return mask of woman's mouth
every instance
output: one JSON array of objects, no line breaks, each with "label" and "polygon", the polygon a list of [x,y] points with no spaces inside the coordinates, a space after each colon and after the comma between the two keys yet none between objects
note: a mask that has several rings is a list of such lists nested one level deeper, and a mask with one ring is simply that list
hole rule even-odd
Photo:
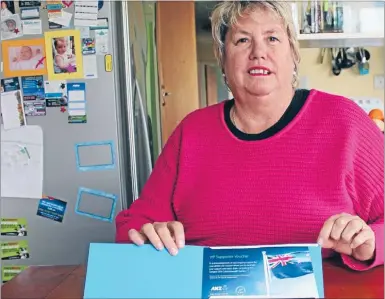
[{"label": "woman's mouth", "polygon": [[267,76],[271,74],[271,70],[265,67],[253,67],[248,70],[248,73],[253,76]]}]

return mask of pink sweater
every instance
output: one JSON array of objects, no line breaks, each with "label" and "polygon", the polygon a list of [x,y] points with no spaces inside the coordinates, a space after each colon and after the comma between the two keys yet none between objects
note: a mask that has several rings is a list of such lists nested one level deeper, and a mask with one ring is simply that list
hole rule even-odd
[{"label": "pink sweater", "polygon": [[[224,102],[199,110],[188,115],[178,126],[168,141],[157,161],[153,171],[139,198],[128,209],[119,213],[116,219],[117,234],[115,242],[128,243],[128,232],[132,227],[139,230],[144,223],[179,220],[184,225],[186,244],[209,246],[226,246],[316,242],[320,230],[327,218],[335,214],[344,212],[358,215],[371,225],[376,237],[376,253],[374,262],[370,264],[358,261],[348,256],[342,256],[343,263],[354,270],[365,270],[384,263],[384,136],[365,112],[351,100],[312,89],[304,106],[291,123],[273,137],[256,141],[242,141],[233,136],[224,122]],[[333,253],[329,250],[323,250],[323,256],[328,257]]]}]

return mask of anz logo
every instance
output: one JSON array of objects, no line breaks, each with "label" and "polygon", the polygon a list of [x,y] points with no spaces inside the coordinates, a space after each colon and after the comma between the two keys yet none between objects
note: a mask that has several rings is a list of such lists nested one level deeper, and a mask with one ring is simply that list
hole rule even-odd
[{"label": "anz logo", "polygon": [[211,289],[211,291],[222,291],[223,289],[223,287],[221,286],[213,286]]}]

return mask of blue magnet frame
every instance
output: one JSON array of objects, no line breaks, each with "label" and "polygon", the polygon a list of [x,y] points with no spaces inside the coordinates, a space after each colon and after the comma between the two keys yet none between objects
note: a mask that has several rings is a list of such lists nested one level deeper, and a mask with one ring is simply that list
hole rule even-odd
[{"label": "blue magnet frame", "polygon": [[[97,190],[90,189],[88,188],[80,187],[78,191],[76,206],[75,208],[75,212],[80,215],[85,216],[99,220],[110,222],[112,222],[112,221],[114,217],[117,200],[117,196],[116,195]],[[105,217],[100,215],[95,214],[82,211],[79,210],[80,203],[83,192],[84,193],[90,194],[95,196],[104,197],[113,201],[110,214],[109,217]]]},{"label": "blue magnet frame", "polygon": [[[76,161],[77,169],[80,171],[104,170],[110,169],[114,169],[115,167],[115,158],[113,141],[102,141],[98,142],[87,142],[79,143],[75,144],[75,149]],[[111,163],[109,164],[104,164],[94,165],[82,166],[80,162],[79,149],[80,147],[91,146],[104,146],[106,145],[110,145]]]}]

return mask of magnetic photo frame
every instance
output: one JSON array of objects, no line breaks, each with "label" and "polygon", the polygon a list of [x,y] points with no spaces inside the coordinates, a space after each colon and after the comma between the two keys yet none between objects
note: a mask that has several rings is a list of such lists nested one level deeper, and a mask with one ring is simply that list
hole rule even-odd
[{"label": "magnetic photo frame", "polygon": [[83,68],[82,49],[80,30],[59,30],[57,31],[51,31],[45,32],[45,45],[46,49],[48,80],[59,80],[82,79],[84,76]]},{"label": "magnetic photo frame", "polygon": [[47,65],[44,39],[30,39],[26,40],[8,40],[2,41],[2,54],[4,73],[4,77],[13,77],[28,76],[45,75],[47,72]]},{"label": "magnetic photo frame", "polygon": [[[113,222],[116,206],[117,200],[117,196],[113,194],[102,191],[90,189],[91,188],[80,187],[78,191],[77,200],[76,204],[75,211],[78,215],[80,215],[103,221],[109,222]],[[96,214],[91,212],[81,211],[80,208],[82,197],[84,194],[88,194],[93,196],[102,197],[103,197],[112,201],[111,209],[108,217]]]},{"label": "magnetic photo frame", "polygon": [[[97,142],[87,142],[79,143],[75,144],[75,152],[77,169],[80,171],[84,171],[101,170],[111,169],[115,168],[115,159],[114,146],[112,141],[101,141]],[[102,164],[86,165],[82,165],[82,164],[79,151],[82,147],[97,147],[100,146],[109,146],[110,158],[110,163]]]}]

